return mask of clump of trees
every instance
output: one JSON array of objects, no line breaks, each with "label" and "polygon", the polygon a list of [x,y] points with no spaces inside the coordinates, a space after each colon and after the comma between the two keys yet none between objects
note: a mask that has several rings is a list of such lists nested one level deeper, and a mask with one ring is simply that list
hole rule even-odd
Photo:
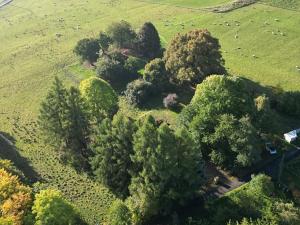
[{"label": "clump of trees", "polygon": [[139,128],[135,134],[133,144],[134,154],[131,158],[133,163],[138,170],[134,171],[129,188],[131,196],[129,199],[129,204],[132,209],[137,220],[145,221],[153,216],[160,214],[165,214],[170,213],[174,206],[179,205],[184,205],[186,201],[191,199],[195,196],[195,192],[200,186],[203,181],[202,158],[201,153],[197,150],[190,133],[184,129],[180,129],[173,131],[167,124],[163,123],[158,127],[153,119],[150,115],[140,124]]},{"label": "clump of trees", "polygon": [[[97,77],[92,77],[81,82],[78,90],[75,86],[67,89],[57,77],[41,107],[40,126],[46,139],[58,149],[65,160],[77,168],[86,170],[92,174],[119,199],[112,204],[107,216],[107,224],[147,224],[154,217],[161,215],[169,215],[176,209],[195,197],[204,180],[203,160],[208,160],[221,167],[232,171],[251,166],[261,159],[260,133],[269,133],[274,123],[274,111],[271,104],[279,106],[284,103],[287,108],[297,111],[296,97],[288,103],[283,94],[279,102],[274,102],[268,95],[250,88],[244,79],[227,75],[218,40],[206,30],[194,30],[184,34],[177,34],[164,52],[160,43],[159,35],[154,25],[146,22],[137,33],[127,21],[110,24],[105,33],[101,31],[97,40],[81,40],[74,50],[83,60],[87,60],[96,67]],[[192,90],[196,84],[196,89],[191,102],[180,112],[178,124],[171,126],[163,121],[157,121],[150,115],[132,118],[122,111],[118,111],[118,96],[114,88],[119,90],[131,106],[142,107],[155,95],[164,96],[163,103],[166,108],[179,110],[179,98],[175,91],[186,89]],[[274,188],[268,177],[258,176],[248,186],[248,190],[255,191],[256,195],[247,192],[245,198],[249,200],[239,206],[241,210],[249,209],[245,214],[238,216],[227,211],[227,208],[217,208],[215,225],[226,224],[230,218],[243,223],[258,223],[265,220],[271,211],[263,212],[253,209],[252,203],[258,203],[258,196],[268,197]],[[67,202],[59,200],[57,204],[65,207],[71,217],[63,221],[76,221],[76,214]],[[38,200],[47,204],[49,196],[60,199],[58,192],[48,192],[38,196]],[[228,202],[228,206],[235,206],[244,196],[238,195],[236,199]],[[48,213],[57,218],[61,217],[50,209]],[[119,89],[120,84],[127,87],[124,91]],[[278,209],[277,216],[283,212]]]},{"label": "clump of trees", "polygon": [[252,120],[259,121],[263,117],[266,124],[270,122],[262,111],[266,106],[259,104],[256,98],[256,103],[253,95],[249,92],[245,83],[242,79],[236,77],[217,75],[206,78],[202,83],[198,85],[194,96],[190,104],[181,112],[180,117],[181,123],[188,127],[194,135],[196,140],[202,151],[204,157],[208,158],[217,165],[229,169],[250,166],[260,160],[261,148],[257,145],[260,141],[256,127],[257,123]]},{"label": "clump of trees", "polygon": [[44,138],[46,142],[51,144],[54,148],[58,149],[61,157],[65,162],[72,165],[79,170],[83,169],[85,170],[89,168],[88,158],[92,155],[89,145],[90,141],[89,139],[92,131],[92,127],[105,117],[110,116],[112,117],[117,110],[117,95],[108,83],[100,79],[95,77],[81,81],[79,89],[72,87],[68,90],[57,77],[41,105],[39,120],[39,124]]},{"label": "clump of trees", "polygon": [[114,86],[123,82],[127,83],[135,79],[137,79],[139,70],[143,69],[147,61],[157,57],[161,57],[162,53],[162,50],[158,33],[154,25],[149,22],[145,23],[137,33],[128,22],[121,20],[123,21],[111,23],[105,32],[101,31],[98,38],[83,39],[78,42],[74,50],[75,54],[79,56],[83,61],[87,61],[91,64],[96,66],[98,76],[109,82]]},{"label": "clump of trees", "polygon": [[78,168],[85,168],[88,164],[85,159],[91,155],[88,147],[89,121],[86,105],[78,89],[72,87],[68,90],[57,77],[55,80],[44,101],[42,101],[39,118],[39,123],[42,133],[45,138],[46,142],[50,144],[60,151],[62,158]]},{"label": "clump of trees", "polygon": [[166,124],[157,125],[153,117],[149,116],[139,121],[134,121],[117,114],[111,123],[105,119],[101,125],[97,141],[94,147],[95,154],[91,162],[96,178],[109,188],[114,193],[121,198],[125,199],[136,223],[149,220],[153,216],[170,212],[176,205],[183,205],[195,196],[196,191],[200,186],[203,180],[203,172],[202,167],[203,163],[201,153],[197,150],[189,132],[185,129],[173,130]]},{"label": "clump of trees", "polygon": [[106,186],[117,196],[122,199],[126,198],[129,194],[128,187],[130,183],[130,170],[132,170],[131,156],[133,153],[133,135],[136,130],[136,125],[132,119],[126,117],[119,112],[112,120],[108,118],[104,119],[97,128],[95,138],[93,142],[93,150],[95,154],[91,161],[93,171],[97,179]]},{"label": "clump of trees", "polygon": [[[12,174],[6,170],[7,166],[3,167],[1,163],[0,170],[0,224],[7,225],[34,225],[63,225],[67,224],[72,225],[84,225],[86,224],[81,218],[78,213],[74,210],[73,206],[64,199],[60,192],[53,190],[43,190],[39,193],[34,193],[31,187],[24,185],[20,180],[18,176]],[[11,168],[12,163],[9,163],[9,168]],[[6,166],[8,164],[6,160],[5,162]]]},{"label": "clump of trees", "polygon": [[252,178],[250,182],[244,185],[243,188],[231,193],[227,196],[222,198],[213,205],[211,205],[212,209],[211,213],[214,215],[212,223],[214,225],[224,224],[231,225],[281,225],[288,224],[295,225],[300,223],[300,210],[293,203],[280,199],[276,192],[275,187],[269,176],[261,174]]},{"label": "clump of trees", "polygon": [[[146,22],[137,33],[127,21],[121,21],[110,24],[105,32],[102,31],[97,39],[84,39],[79,41],[74,51],[78,55],[84,60],[88,60],[95,65],[98,76],[107,81],[114,87],[119,88],[140,77],[139,73],[143,70],[142,77],[146,82],[152,83],[152,87],[156,89],[155,95],[161,95],[164,91],[171,92],[170,88],[179,85],[195,85],[203,80],[208,76],[212,74],[225,74],[224,60],[221,54],[218,39],[214,38],[208,30],[194,30],[184,34],[177,34],[172,40],[165,52],[161,45],[158,31],[152,23]],[[129,98],[128,101],[141,107],[146,101],[137,104]],[[127,85],[127,89],[130,89],[137,84]],[[154,94],[149,91],[149,98]],[[142,90],[141,95],[145,95]],[[139,98],[138,93],[136,98]],[[135,82],[140,84],[142,82]]]}]

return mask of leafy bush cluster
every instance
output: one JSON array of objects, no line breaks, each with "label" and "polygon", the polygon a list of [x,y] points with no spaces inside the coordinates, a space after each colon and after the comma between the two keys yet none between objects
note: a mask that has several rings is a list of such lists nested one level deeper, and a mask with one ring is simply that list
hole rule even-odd
[{"label": "leafy bush cluster", "polygon": [[[112,23],[105,32],[100,32],[98,39],[84,39],[78,42],[74,52],[84,60],[87,60],[93,63],[98,59],[96,65],[98,76],[107,81],[113,86],[118,88],[132,80],[133,84],[127,84],[127,93],[131,93],[125,95],[129,102],[137,106],[142,106],[148,98],[144,98],[144,96],[160,95],[175,85],[194,85],[202,81],[208,76],[212,74],[225,74],[224,61],[221,55],[219,42],[206,30],[197,30],[191,31],[185,34],[179,34],[174,37],[166,51],[165,54],[161,46],[159,35],[154,25],[150,22],[146,22],[137,33],[127,21],[121,21],[116,23]],[[143,69],[143,82],[134,80],[138,79],[139,73]],[[149,86],[147,82],[151,83],[152,89],[156,91],[151,93],[150,88],[141,88],[141,86]],[[132,91],[132,89],[143,89],[143,91]],[[94,51],[90,50],[94,47]]]},{"label": "leafy bush cluster", "polygon": [[152,83],[145,81],[141,79],[139,79],[132,82],[127,85],[127,88],[124,94],[126,98],[128,103],[135,106],[140,106],[144,105],[154,91]]},{"label": "leafy bush cluster", "polygon": [[252,178],[252,180],[248,183],[236,190],[216,201],[211,204],[211,213],[214,214],[212,225],[226,224],[229,225],[282,225],[286,224],[295,225],[300,223],[300,210],[294,204],[281,199],[277,194],[273,183],[270,177],[261,174]]},{"label": "leafy bush cluster", "polygon": [[82,225],[86,224],[80,217],[78,213],[74,210],[73,206],[62,197],[61,193],[55,190],[44,190],[39,193],[34,194],[32,188],[21,183],[19,177],[8,172],[1,165],[0,170],[0,224],[7,225],[11,224],[14,225],[63,225],[67,224],[74,225]]},{"label": "leafy bush cluster", "polygon": [[152,23],[148,22],[143,25],[138,33],[135,32],[131,25],[127,22],[122,20],[122,21],[113,23],[107,27],[106,32],[101,31],[97,39],[83,39],[78,42],[74,50],[75,54],[81,57],[82,60],[86,60],[97,67],[97,72],[98,76],[109,82],[113,85],[117,85],[121,83],[126,83],[137,78],[139,69],[142,70],[148,60],[160,56],[162,52],[158,32]]},{"label": "leafy bush cluster", "polygon": [[208,158],[217,165],[229,169],[236,169],[240,167],[246,167],[252,165],[260,160],[261,154],[260,139],[258,135],[258,129],[262,129],[262,131],[266,131],[273,122],[273,118],[268,115],[271,111],[267,98],[263,96],[255,98],[252,93],[248,90],[246,83],[240,78],[228,76],[216,75],[207,78],[202,83],[198,85],[194,96],[190,104],[184,109],[180,115],[181,123],[189,128],[194,135],[197,142],[200,147],[204,157]]}]

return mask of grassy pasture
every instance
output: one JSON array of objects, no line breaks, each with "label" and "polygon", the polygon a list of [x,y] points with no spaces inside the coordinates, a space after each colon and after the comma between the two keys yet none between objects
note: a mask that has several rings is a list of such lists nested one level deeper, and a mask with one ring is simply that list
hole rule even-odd
[{"label": "grassy pasture", "polygon": [[[279,85],[287,90],[300,90],[300,74],[296,67],[299,63],[300,50],[298,46],[300,42],[300,12],[283,9],[262,4],[257,4],[224,14],[216,14],[185,8],[190,7],[198,8],[229,2],[225,0],[182,1],[163,0],[166,5],[152,4],[157,0],[149,1],[122,0],[124,1],[92,0],[79,1],[73,0],[62,1],[58,0],[16,0],[0,10],[0,131],[5,131],[14,137],[21,156],[27,159],[30,165],[43,180],[42,186],[56,187],[63,191],[66,197],[74,203],[85,218],[92,224],[102,219],[113,198],[105,188],[81,174],[77,174],[74,170],[59,163],[55,153],[48,147],[40,143],[35,125],[39,104],[45,95],[56,74],[69,85],[76,85],[82,79],[95,74],[92,70],[79,66],[77,58],[73,55],[72,50],[78,40],[85,37],[96,37],[99,31],[106,28],[109,23],[123,19],[127,20],[137,27],[146,21],[152,21],[157,27],[165,46],[176,32],[183,32],[197,28],[208,28],[220,41],[226,65],[231,73],[247,77],[264,85]],[[170,118],[171,123],[176,119],[176,114],[166,110],[155,109],[151,112],[159,118]],[[181,8],[174,5],[186,6]]]}]

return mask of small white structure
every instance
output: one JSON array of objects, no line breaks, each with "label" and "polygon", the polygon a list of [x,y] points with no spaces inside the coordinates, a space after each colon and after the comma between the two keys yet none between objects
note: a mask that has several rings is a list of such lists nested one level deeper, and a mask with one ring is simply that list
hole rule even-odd
[{"label": "small white structure", "polygon": [[285,140],[290,143],[295,140],[297,139],[298,135],[299,132],[300,134],[300,129],[296,129],[298,130],[294,130],[289,132],[285,134],[284,135]]}]

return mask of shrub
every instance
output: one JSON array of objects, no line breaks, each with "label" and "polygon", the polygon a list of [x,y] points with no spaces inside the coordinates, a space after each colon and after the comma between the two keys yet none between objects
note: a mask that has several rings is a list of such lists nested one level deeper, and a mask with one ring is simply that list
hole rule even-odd
[{"label": "shrub", "polygon": [[127,206],[126,207],[125,203],[120,200],[115,200],[117,201],[114,201],[108,212],[107,219],[107,221],[108,225],[130,225],[132,224],[131,219],[131,213]]},{"label": "shrub", "polygon": [[143,72],[143,77],[146,81],[150,82],[156,87],[159,89],[163,89],[166,85],[168,83],[168,79],[164,61],[161,59],[157,58],[149,62],[145,67],[144,74]]},{"label": "shrub", "polygon": [[139,79],[132,82],[127,85],[127,88],[124,94],[125,94],[126,99],[130,105],[142,106],[148,99],[152,94],[152,84],[149,82]]},{"label": "shrub", "polygon": [[125,73],[125,71],[122,65],[119,61],[112,59],[108,57],[101,57],[98,61],[96,65],[97,67],[97,75],[103,79],[112,83],[116,82],[121,80]]},{"label": "shrub", "polygon": [[178,100],[177,102],[178,97],[177,94],[173,93],[174,94],[168,94],[168,96],[163,99],[163,103],[165,107],[171,109],[175,109],[178,105]]},{"label": "shrub", "polygon": [[74,50],[74,53],[79,56],[80,56],[83,61],[86,60],[92,63],[96,62],[99,56],[98,55],[100,48],[98,41],[99,40],[94,39],[90,38],[92,39],[85,38],[85,39],[80,40],[77,44]]},{"label": "shrub", "polygon": [[48,189],[50,190],[44,190],[37,194],[36,193],[34,204],[32,208],[34,215],[35,215],[36,225],[77,225],[84,224],[77,213],[74,209],[72,205],[64,199],[59,191]]},{"label": "shrub", "polygon": [[124,65],[125,70],[131,75],[137,75],[138,71],[144,68],[145,64],[146,64],[145,60],[143,60],[139,58],[131,56],[129,56]]}]

